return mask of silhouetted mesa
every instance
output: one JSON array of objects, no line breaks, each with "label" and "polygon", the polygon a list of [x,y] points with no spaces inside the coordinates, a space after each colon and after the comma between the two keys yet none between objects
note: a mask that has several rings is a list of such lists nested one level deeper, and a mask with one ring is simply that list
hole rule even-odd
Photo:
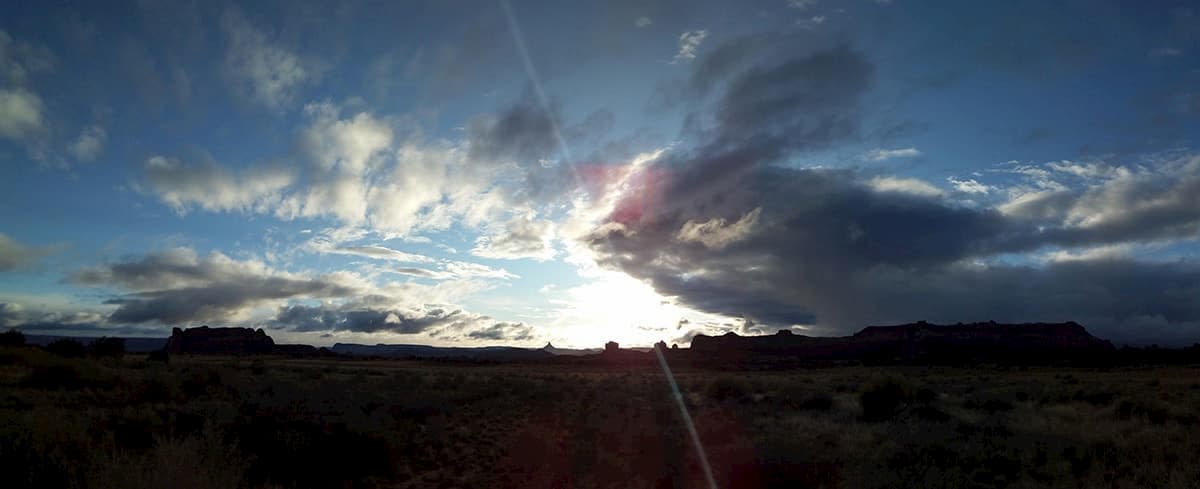
[{"label": "silhouetted mesa", "polygon": [[166,350],[171,353],[239,354],[262,354],[274,352],[275,342],[262,329],[238,328],[211,328],[207,326],[185,329],[173,328],[172,335],[167,341]]},{"label": "silhouetted mesa", "polygon": [[809,337],[784,330],[775,335],[743,337],[731,332],[717,337],[698,335],[692,340],[691,350],[722,357],[756,354],[784,355],[817,360],[883,360],[892,361],[982,359],[1021,361],[1033,358],[1052,359],[1056,356],[1072,356],[1113,351],[1113,345],[1088,333],[1084,327],[1074,322],[1054,323],[1000,324],[994,322],[950,325],[936,325],[923,322],[894,326],[870,326],[848,337]]}]

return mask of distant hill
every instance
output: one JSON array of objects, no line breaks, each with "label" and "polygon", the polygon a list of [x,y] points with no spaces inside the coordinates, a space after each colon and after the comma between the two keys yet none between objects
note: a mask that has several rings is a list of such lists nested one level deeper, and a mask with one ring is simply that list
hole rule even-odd
[{"label": "distant hill", "polygon": [[[144,353],[152,351],[162,350],[165,346],[167,342],[167,338],[123,337],[115,337],[125,340],[125,348],[127,352],[134,353]],[[25,337],[27,344],[40,346],[44,346],[54,341],[61,339],[70,339],[78,341],[86,345],[100,338],[98,337],[88,337],[26,334]]]},{"label": "distant hill", "polygon": [[556,356],[573,356],[592,355],[601,353],[603,350],[599,348],[585,349],[576,349],[558,348],[549,343],[547,343],[541,350]]}]

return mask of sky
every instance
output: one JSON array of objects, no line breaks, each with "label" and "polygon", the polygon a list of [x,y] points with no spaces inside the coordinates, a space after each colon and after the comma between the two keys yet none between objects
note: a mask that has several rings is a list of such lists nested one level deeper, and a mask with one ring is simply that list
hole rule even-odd
[{"label": "sky", "polygon": [[628,345],[687,344],[695,334],[769,334],[784,328],[812,336],[849,335],[865,326],[911,322],[1078,321],[1097,336],[1128,344],[1190,345],[1200,338],[1200,9],[1188,2],[940,2],[865,0],[502,2],[141,2],[6,2],[0,11],[0,326],[38,334],[167,336],[172,327],[208,325],[263,328],[279,342],[596,347],[611,339]]}]

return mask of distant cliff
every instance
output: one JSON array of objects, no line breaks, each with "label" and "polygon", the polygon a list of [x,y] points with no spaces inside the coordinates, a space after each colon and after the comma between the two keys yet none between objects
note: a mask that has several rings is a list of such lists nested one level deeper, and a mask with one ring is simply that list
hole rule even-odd
[{"label": "distant cliff", "polygon": [[733,333],[715,337],[699,335],[692,340],[691,351],[720,357],[741,356],[748,354],[774,354],[818,360],[860,359],[888,361],[986,359],[1025,360],[1032,356],[1051,359],[1056,355],[1074,355],[1113,351],[1113,345],[1088,333],[1084,327],[1074,322],[1054,323],[1000,324],[994,322],[950,325],[938,325],[921,322],[895,326],[871,326],[847,337],[812,337],[794,334],[786,330],[775,335],[743,337]]},{"label": "distant cliff", "polygon": [[274,349],[276,343],[262,329],[238,328],[213,328],[206,326],[185,329],[173,328],[172,334],[166,344],[166,350],[171,353],[239,354],[260,354],[271,353]]}]

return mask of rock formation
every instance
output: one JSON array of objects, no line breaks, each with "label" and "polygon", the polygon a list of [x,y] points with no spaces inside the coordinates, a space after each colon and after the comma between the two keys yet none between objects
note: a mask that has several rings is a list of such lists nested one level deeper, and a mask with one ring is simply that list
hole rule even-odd
[{"label": "rock formation", "polygon": [[275,343],[262,329],[238,328],[213,328],[206,326],[186,329],[173,328],[172,335],[167,341],[166,350],[171,353],[239,354],[255,354],[272,353]]},{"label": "rock formation", "polygon": [[923,322],[896,326],[871,326],[847,337],[809,337],[784,330],[774,335],[743,337],[731,332],[718,337],[698,335],[692,341],[691,351],[726,357],[753,354],[774,354],[818,360],[838,360],[847,359],[891,361],[984,359],[991,360],[1023,360],[1033,356],[1042,358],[1113,351],[1113,345],[1088,333],[1084,327],[1074,322],[1054,323],[1000,324],[994,322],[947,325],[936,325]]}]

